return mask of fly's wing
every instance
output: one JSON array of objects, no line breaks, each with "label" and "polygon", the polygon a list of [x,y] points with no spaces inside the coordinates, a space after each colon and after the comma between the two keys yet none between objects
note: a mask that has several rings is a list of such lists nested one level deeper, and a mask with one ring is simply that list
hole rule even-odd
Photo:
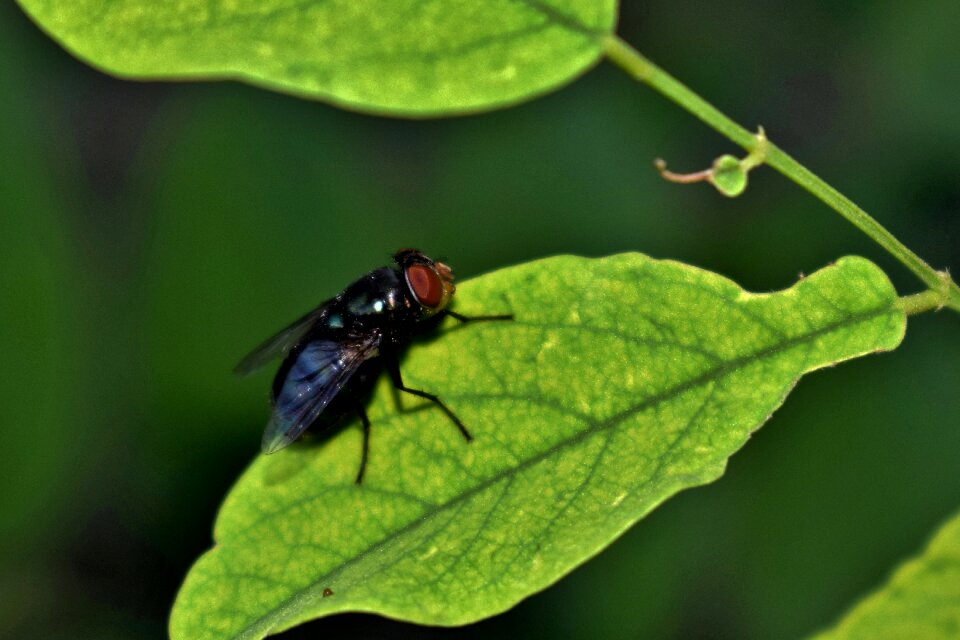
[{"label": "fly's wing", "polygon": [[297,344],[323,315],[328,306],[330,301],[327,301],[294,322],[261,344],[244,358],[234,369],[234,373],[243,376],[249,375],[274,359],[284,355]]},{"label": "fly's wing", "polygon": [[262,441],[262,451],[268,455],[291,444],[314,422],[365,360],[376,354],[380,342],[379,337],[363,337],[340,342],[329,340],[311,341],[298,353],[274,402],[273,413],[265,430]]}]

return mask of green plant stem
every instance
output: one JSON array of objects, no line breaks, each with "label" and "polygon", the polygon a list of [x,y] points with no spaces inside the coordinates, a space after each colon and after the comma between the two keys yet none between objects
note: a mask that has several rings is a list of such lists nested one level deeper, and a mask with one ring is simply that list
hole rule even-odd
[{"label": "green plant stem", "polygon": [[[920,278],[935,296],[936,304],[930,308],[948,307],[960,313],[960,289],[947,272],[938,272],[908,248],[861,208],[809,170],[773,143],[767,141],[765,162],[828,205],[870,237]],[[754,152],[761,143],[757,136],[735,122],[680,82],[650,61],[618,36],[608,36],[605,42],[606,57],[635,79],[648,85],[692,114],[709,126],[749,152]]]},{"label": "green plant stem", "polygon": [[900,297],[898,303],[905,313],[908,316],[939,309],[943,306],[941,297],[936,291],[928,290],[923,292],[911,295]]}]

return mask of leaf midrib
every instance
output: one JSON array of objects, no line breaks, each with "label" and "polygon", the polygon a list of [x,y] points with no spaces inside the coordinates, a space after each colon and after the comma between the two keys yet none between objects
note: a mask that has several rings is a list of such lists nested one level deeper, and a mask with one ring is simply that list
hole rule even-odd
[{"label": "leaf midrib", "polygon": [[[668,389],[601,421],[594,421],[586,418],[586,428],[512,467],[507,468],[483,480],[473,487],[423,513],[406,525],[392,532],[317,578],[258,618],[235,637],[239,639],[250,638],[262,630],[271,630],[282,612],[301,600],[309,597],[319,584],[328,584],[339,574],[367,557],[370,553],[420,526],[425,522],[471,498],[502,480],[512,477],[546,459],[559,451],[576,445],[599,432],[613,428],[630,417],[656,404],[667,401],[703,384],[720,379],[746,365],[776,355],[813,340],[823,335],[897,311],[894,306],[885,306],[858,313],[810,332],[791,338],[729,361],[685,382]],[[798,377],[810,369],[804,369],[798,372]]]}]

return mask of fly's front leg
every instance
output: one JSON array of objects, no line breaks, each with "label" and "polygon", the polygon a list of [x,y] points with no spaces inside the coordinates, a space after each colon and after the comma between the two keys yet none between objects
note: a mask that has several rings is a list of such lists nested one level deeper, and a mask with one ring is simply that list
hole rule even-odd
[{"label": "fly's front leg", "polygon": [[457,427],[468,442],[472,441],[473,438],[462,422],[448,406],[435,395],[427,392],[406,387],[403,382],[396,356],[392,354],[385,358],[385,363],[394,386],[396,389],[427,400],[438,406]]},{"label": "fly's front leg", "polygon": [[492,315],[472,316],[466,316],[450,310],[445,310],[446,314],[464,324],[471,322],[492,321],[506,321],[513,320],[514,318],[513,314]]}]

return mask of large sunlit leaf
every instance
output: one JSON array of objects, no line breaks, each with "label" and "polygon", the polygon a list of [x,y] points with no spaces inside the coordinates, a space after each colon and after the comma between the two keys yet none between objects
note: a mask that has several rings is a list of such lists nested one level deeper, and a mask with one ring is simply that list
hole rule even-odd
[{"label": "large sunlit leaf", "polygon": [[18,0],[38,24],[79,58],[113,74],[141,78],[236,78],[267,87],[329,101],[360,110],[421,116],[481,110],[524,100],[570,81],[601,58],[603,36],[611,34],[616,20],[617,0],[327,0],[319,3],[300,0],[198,0],[191,2],[159,2],[144,0]]},{"label": "large sunlit leaf", "polygon": [[627,254],[595,260],[564,256],[505,269],[460,285],[456,308],[465,314],[514,312],[516,321],[455,327],[451,320],[433,342],[414,345],[402,367],[407,385],[438,393],[470,427],[476,440],[468,445],[441,412],[431,408],[399,414],[384,380],[368,410],[373,426],[369,464],[363,486],[353,484],[360,457],[360,432],[355,422],[332,437],[257,459],[229,494],[215,525],[215,546],[192,567],[175,604],[170,627],[173,638],[258,638],[315,617],[342,611],[367,611],[423,623],[454,626],[492,615],[547,586],[596,553],[661,502],[682,489],[710,482],[722,474],[727,460],[774,411],[803,373],[863,354],[898,346],[906,323],[890,282],[876,266],[861,258],[845,258],[777,294],[750,294],[721,276],[678,263]]},{"label": "large sunlit leaf", "polygon": [[910,640],[914,639],[935,640],[952,640],[960,637],[960,514],[955,514],[938,532],[922,554],[900,566],[886,584],[858,604],[832,629],[816,636],[814,640]]}]

